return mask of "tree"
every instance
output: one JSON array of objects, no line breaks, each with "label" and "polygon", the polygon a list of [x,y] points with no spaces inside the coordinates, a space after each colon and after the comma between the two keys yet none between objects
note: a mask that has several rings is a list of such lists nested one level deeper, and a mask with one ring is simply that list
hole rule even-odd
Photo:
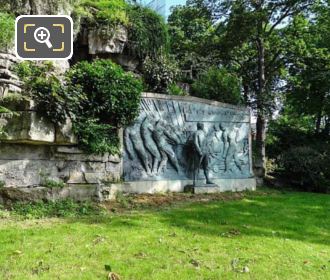
[{"label": "tree", "polygon": [[299,117],[308,116],[314,119],[315,131],[316,134],[324,133],[329,136],[330,128],[330,42],[329,44],[330,33],[329,29],[330,23],[330,17],[329,4],[321,5],[316,7],[314,20],[308,20],[301,17],[297,17],[294,22],[294,27],[290,29],[291,42],[292,42],[287,54],[289,69],[288,95],[287,100],[288,104],[294,107]]},{"label": "tree", "polygon": [[240,81],[235,74],[230,73],[224,68],[218,69],[212,66],[208,71],[200,75],[200,77],[193,83],[192,87],[192,91],[193,95],[199,97],[218,101],[226,103],[235,104],[240,104],[242,100],[241,99],[241,92],[240,90],[241,86]]},{"label": "tree", "polygon": [[178,61],[181,69],[183,70],[190,71],[191,78],[195,78],[202,70],[206,70],[212,64],[212,60],[206,50],[205,45],[211,40],[214,30],[212,23],[211,13],[204,4],[202,0],[195,0],[193,1],[187,1],[187,6],[177,6],[172,9],[172,12],[168,19],[168,23],[170,36],[170,44],[171,52]]},{"label": "tree", "polygon": [[220,1],[206,0],[206,6],[213,8],[212,14],[215,20],[222,21],[220,26],[225,26],[226,31],[218,48],[225,48],[227,55],[226,62],[235,66],[242,77],[245,96],[249,98],[257,116],[256,151],[255,167],[257,176],[263,178],[265,174],[265,153],[266,125],[270,110],[274,104],[274,94],[279,88],[284,59],[283,57],[285,45],[282,40],[286,40],[283,32],[284,26],[289,24],[294,16],[307,11],[315,1],[307,0],[238,0]]}]

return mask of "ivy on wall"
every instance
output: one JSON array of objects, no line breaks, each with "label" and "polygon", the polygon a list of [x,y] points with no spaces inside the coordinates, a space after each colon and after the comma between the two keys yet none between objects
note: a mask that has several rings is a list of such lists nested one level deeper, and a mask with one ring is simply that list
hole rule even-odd
[{"label": "ivy on wall", "polygon": [[15,28],[15,19],[13,15],[6,13],[4,13],[0,12],[0,49],[4,49],[5,50],[12,47],[14,42],[13,40],[14,36]]},{"label": "ivy on wall", "polygon": [[[151,9],[137,5],[127,3],[123,0],[83,0],[76,3],[76,8],[74,12],[87,21],[87,25],[92,26],[102,27],[105,29],[115,29],[118,25],[122,25],[128,29],[128,40],[127,49],[130,54],[142,60],[147,56],[154,57],[158,55],[162,51],[167,50],[169,41],[167,28],[164,19]],[[110,32],[108,35],[111,36]]]},{"label": "ivy on wall", "polygon": [[117,129],[123,126],[129,125],[138,115],[140,100],[142,89],[142,82],[131,74],[126,72],[119,66],[109,60],[96,60],[90,63],[84,61],[77,64],[67,73],[67,95],[70,113],[74,123],[75,132],[86,149],[92,152],[100,153],[105,152],[116,153],[118,148],[119,140],[117,136]]},{"label": "ivy on wall", "polygon": [[38,66],[31,62],[24,62],[20,64],[17,69],[17,73],[25,83],[25,91],[30,94],[32,99],[36,102],[37,110],[41,115],[46,117],[56,125],[62,125],[69,116],[73,124],[73,128],[78,138],[80,146],[88,152],[101,154],[107,152],[114,154],[119,152],[119,146],[118,129],[123,126],[129,125],[135,118],[138,114],[141,94],[142,90],[142,82],[131,74],[126,72],[119,66],[109,60],[96,60],[91,63],[84,61],[77,64],[66,73],[66,83],[61,82],[53,71],[53,67],[51,63],[44,63]]},{"label": "ivy on wall", "polygon": [[139,6],[130,6],[128,10],[128,17],[130,21],[129,25],[128,34],[128,49],[130,53],[142,59],[147,56],[151,57],[155,57],[159,56],[161,52],[167,52],[168,50],[169,39],[168,34],[167,27],[163,18],[152,10],[151,9]]}]

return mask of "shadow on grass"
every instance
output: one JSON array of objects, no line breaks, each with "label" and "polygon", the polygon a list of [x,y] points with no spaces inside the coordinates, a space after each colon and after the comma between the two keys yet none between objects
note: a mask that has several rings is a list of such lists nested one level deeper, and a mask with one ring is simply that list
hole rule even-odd
[{"label": "shadow on grass", "polygon": [[172,210],[168,212],[162,213],[163,221],[171,226],[177,227],[181,227],[199,234],[210,235],[228,236],[239,235],[250,235],[268,237],[286,238],[330,245],[330,196],[304,193],[294,193],[274,196],[262,196],[258,197],[252,196],[241,201],[227,202],[222,202],[200,205],[194,205]]},{"label": "shadow on grass", "polygon": [[272,237],[284,239],[285,238],[310,242],[330,245],[330,196],[326,195],[305,193],[289,193],[285,194],[266,196],[258,196],[252,195],[242,200],[225,202],[219,201],[207,203],[194,203],[177,207],[167,210],[156,211],[152,210],[130,214],[110,216],[90,217],[79,219],[72,219],[71,222],[96,223],[105,223],[109,225],[109,229],[114,229],[127,230],[145,226],[141,220],[143,214],[143,219],[151,219],[148,228],[152,227],[152,219],[156,218],[160,222],[173,229],[177,228],[186,230],[197,234],[206,235],[226,236],[230,237],[253,236]]}]

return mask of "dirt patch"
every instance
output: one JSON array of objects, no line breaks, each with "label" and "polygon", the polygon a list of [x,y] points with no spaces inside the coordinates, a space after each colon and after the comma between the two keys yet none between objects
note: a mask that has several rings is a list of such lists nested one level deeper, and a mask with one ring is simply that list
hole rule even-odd
[{"label": "dirt patch", "polygon": [[213,201],[229,201],[240,200],[248,196],[255,195],[265,195],[274,194],[274,191],[265,190],[267,191],[263,191],[251,192],[250,191],[244,192],[235,192],[237,193],[230,192],[211,194],[203,194],[181,193],[150,194],[118,194],[116,199],[117,200],[103,203],[103,206],[107,209],[113,212],[123,212],[129,210],[149,208],[165,208],[169,206],[191,203],[205,203]]}]

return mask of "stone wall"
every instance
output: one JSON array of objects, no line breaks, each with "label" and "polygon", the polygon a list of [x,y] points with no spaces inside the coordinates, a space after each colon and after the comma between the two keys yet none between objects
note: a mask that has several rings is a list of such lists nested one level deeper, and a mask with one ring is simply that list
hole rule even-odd
[{"label": "stone wall", "polygon": [[111,182],[120,181],[121,175],[121,160],[118,156],[102,155],[89,155],[84,153],[76,147],[60,146],[47,145],[39,143],[31,144],[26,144],[2,143],[0,146],[0,180],[5,183],[5,187],[33,187],[47,184],[46,182],[50,180],[57,181],[61,181],[69,185],[90,184],[106,184]]},{"label": "stone wall", "polygon": [[[120,137],[123,141],[123,155],[115,156],[107,154],[101,155],[90,155],[79,149],[69,119],[63,127],[56,127],[38,114],[35,110],[33,101],[22,101],[6,104],[15,114],[4,113],[0,114],[1,125],[6,133],[0,134],[0,203],[9,200],[52,200],[70,197],[79,200],[93,199],[100,200],[113,198],[116,191],[138,193],[150,193],[172,191],[183,191],[186,186],[193,183],[193,176],[191,161],[197,155],[187,149],[192,143],[199,123],[205,123],[204,132],[207,145],[210,146],[208,167],[210,178],[214,184],[213,189],[205,185],[204,163],[200,162],[195,181],[202,186],[195,192],[231,191],[254,190],[256,184],[251,168],[250,111],[244,107],[234,106],[192,97],[180,97],[148,93],[144,93],[141,103],[141,113],[135,124],[124,131],[120,131]],[[156,167],[152,166],[155,161],[156,150],[152,154],[152,144],[159,150],[160,157]],[[66,183],[64,188],[53,187],[56,182]],[[129,157],[127,149],[130,144],[133,155]],[[144,159],[139,150],[144,149],[146,156]],[[226,153],[224,141],[229,141]],[[173,158],[178,160],[176,168]],[[163,141],[161,145],[157,141]]]},{"label": "stone wall", "polygon": [[[0,105],[4,105],[14,112],[11,113],[0,113],[0,120],[1,129],[0,140],[0,203],[9,200],[50,200],[68,198],[79,200],[93,199],[102,200],[110,198],[112,183],[121,181],[122,169],[122,161],[120,156],[113,156],[108,154],[100,155],[94,155],[88,154],[78,148],[76,136],[72,133],[72,124],[68,118],[64,126],[58,127],[39,115],[35,108],[33,100],[22,99],[6,101],[6,98],[0,98]],[[53,187],[58,183],[65,183],[65,188]]]}]

